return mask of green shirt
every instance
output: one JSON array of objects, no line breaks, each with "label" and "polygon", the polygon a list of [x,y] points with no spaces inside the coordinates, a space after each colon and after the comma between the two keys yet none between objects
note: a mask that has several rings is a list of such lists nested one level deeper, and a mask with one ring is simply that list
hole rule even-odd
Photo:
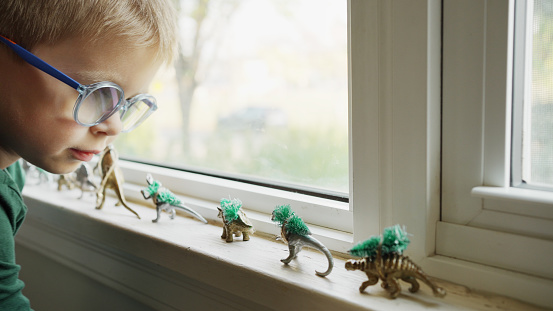
[{"label": "green shirt", "polygon": [[[27,208],[23,201],[21,193],[22,184],[18,185],[11,177],[7,170],[0,170],[0,310],[8,310],[12,311],[27,310],[31,310],[29,301],[21,292],[25,284],[19,278],[20,266],[15,264],[15,246],[14,237],[22,223],[27,212]],[[20,168],[16,168],[14,172],[21,172]],[[21,176],[13,176],[20,181]],[[9,171],[14,171],[12,167]]]}]

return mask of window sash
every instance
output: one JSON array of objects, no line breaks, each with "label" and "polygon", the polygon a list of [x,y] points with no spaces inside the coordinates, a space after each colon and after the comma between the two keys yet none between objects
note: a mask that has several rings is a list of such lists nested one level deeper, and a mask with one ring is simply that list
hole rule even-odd
[{"label": "window sash", "polygon": [[[550,255],[553,251],[553,234],[551,230],[553,223],[553,196],[541,195],[536,201],[536,193],[511,187],[511,103],[513,76],[514,18],[515,10],[514,1],[459,2],[451,0],[444,3],[444,59],[442,205],[442,221],[437,230],[437,254],[453,257],[468,261],[541,277],[541,273],[550,268],[542,262],[534,262],[532,267],[525,265],[509,254],[511,250],[522,250],[531,245],[540,244],[540,248],[530,248],[527,255],[537,258]],[[468,253],[453,246],[470,246],[475,239],[480,239]],[[504,245],[504,248],[494,248],[489,245]]]}]

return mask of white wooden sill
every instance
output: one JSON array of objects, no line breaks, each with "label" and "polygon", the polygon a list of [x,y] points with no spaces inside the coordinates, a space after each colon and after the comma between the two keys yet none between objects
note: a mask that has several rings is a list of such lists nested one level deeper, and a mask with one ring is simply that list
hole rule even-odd
[{"label": "white wooden sill", "polygon": [[540,310],[504,297],[478,294],[463,287],[444,282],[439,283],[448,290],[448,295],[443,299],[433,297],[430,290],[422,283],[420,293],[413,294],[407,291],[406,284],[398,299],[391,300],[380,286],[369,287],[362,295],[357,288],[367,279],[363,272],[344,270],[344,258],[336,256],[334,270],[327,278],[315,276],[315,270],[325,270],[327,264],[323,254],[306,249],[288,266],[278,261],[288,255],[287,246],[266,236],[255,235],[247,243],[238,238],[230,244],[220,238],[222,228],[216,223],[204,224],[192,218],[179,217],[171,221],[165,213],[158,224],[150,222],[155,216],[154,209],[138,204],[131,205],[142,217],[141,221],[123,207],[114,207],[115,199],[108,197],[102,210],[94,209],[95,197],[87,195],[81,200],[76,199],[80,194],[78,190],[58,192],[45,186],[28,186],[23,193],[29,209],[28,217],[17,236],[17,242],[92,278],[158,310],[218,310],[224,305],[227,309],[248,310],[422,310],[430,309],[455,310]]},{"label": "white wooden sill", "polygon": [[[553,206],[553,192],[519,188],[511,187],[491,187],[482,186],[473,188],[471,194],[476,197],[488,199],[513,200],[530,203],[538,203]],[[553,214],[553,208],[550,208],[550,218]]]}]

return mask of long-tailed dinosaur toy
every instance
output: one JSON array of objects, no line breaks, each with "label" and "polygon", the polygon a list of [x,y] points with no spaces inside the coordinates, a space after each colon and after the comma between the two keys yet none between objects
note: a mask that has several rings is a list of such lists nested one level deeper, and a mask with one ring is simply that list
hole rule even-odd
[{"label": "long-tailed dinosaur toy", "polygon": [[161,183],[153,178],[149,173],[146,178],[147,182],[149,186],[147,188],[140,190],[145,200],[151,198],[156,206],[157,217],[151,222],[158,222],[162,211],[170,212],[170,219],[174,219],[175,215],[175,208],[178,208],[182,210],[195,217],[201,221],[207,224],[207,220],[202,216],[191,208],[187,206],[170,191],[162,187]]},{"label": "long-tailed dinosaur toy", "polygon": [[282,205],[276,207],[272,213],[272,217],[271,220],[278,223],[281,228],[281,237],[288,245],[290,253],[288,257],[280,261],[288,265],[293,258],[294,259],[304,246],[311,247],[320,251],[325,255],[328,261],[328,267],[327,271],[323,272],[316,271],[316,275],[324,277],[330,274],[333,268],[334,264],[333,258],[329,250],[318,240],[311,236],[310,230],[300,217],[297,216],[291,209],[290,205]]},{"label": "long-tailed dinosaur toy", "polygon": [[100,171],[101,182],[97,190],[97,196],[96,209],[101,209],[105,201],[106,189],[113,189],[119,199],[117,205],[122,205],[134,214],[140,219],[140,215],[131,208],[130,208],[125,198],[123,191],[123,176],[117,164],[118,156],[112,145],[108,145],[103,152],[96,168]]}]

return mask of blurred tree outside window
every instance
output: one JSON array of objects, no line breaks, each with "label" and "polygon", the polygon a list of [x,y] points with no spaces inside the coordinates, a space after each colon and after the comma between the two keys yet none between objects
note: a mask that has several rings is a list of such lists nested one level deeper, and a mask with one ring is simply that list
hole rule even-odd
[{"label": "blurred tree outside window", "polygon": [[121,135],[115,144],[122,158],[222,176],[251,180],[292,187],[316,189],[328,193],[337,193],[347,198],[348,188],[348,91],[347,46],[347,0],[175,0],[179,14],[180,52],[173,66],[160,71],[155,78],[150,92],[158,99],[159,110],[140,127],[128,134]]}]

